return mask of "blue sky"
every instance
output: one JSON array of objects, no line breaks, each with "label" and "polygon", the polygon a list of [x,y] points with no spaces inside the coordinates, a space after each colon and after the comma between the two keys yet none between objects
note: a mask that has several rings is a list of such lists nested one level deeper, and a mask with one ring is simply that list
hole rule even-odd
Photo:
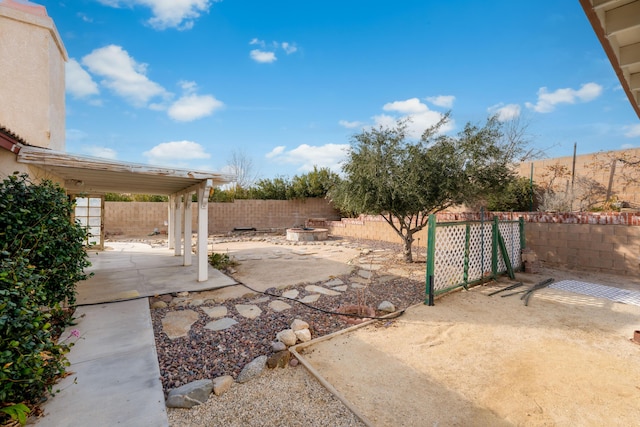
[{"label": "blue sky", "polygon": [[536,2],[507,0],[476,1],[276,0],[265,1],[229,0],[54,0],[43,3],[56,25],[70,57],[66,70],[67,151],[131,162],[220,171],[228,165],[234,152],[253,162],[253,174],[260,178],[300,175],[316,165],[337,170],[353,134],[370,125],[389,124],[402,117],[411,117],[411,132],[416,136],[450,110],[453,118],[445,131],[455,134],[468,122],[481,124],[490,114],[527,123],[531,143],[551,157],[571,155],[576,141],[579,154],[640,146],[640,123],[577,0]]}]

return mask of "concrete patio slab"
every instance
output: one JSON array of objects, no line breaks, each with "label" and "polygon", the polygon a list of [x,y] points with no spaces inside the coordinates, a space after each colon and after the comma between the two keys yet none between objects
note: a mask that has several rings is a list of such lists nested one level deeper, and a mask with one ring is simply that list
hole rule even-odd
[{"label": "concrete patio slab", "polygon": [[71,374],[58,383],[54,389],[61,390],[42,406],[45,416],[34,421],[37,427],[107,426],[119,425],[128,426],[167,426],[168,424],[151,320],[147,299],[79,307],[76,312],[77,325],[65,332],[64,337],[69,335],[71,329],[77,329],[81,335],[67,356],[72,365],[68,370]]},{"label": "concrete patio slab", "polygon": [[83,305],[125,300],[182,291],[190,292],[217,289],[237,284],[234,280],[215,269],[209,266],[208,281],[197,282],[197,256],[192,257],[194,264],[190,266],[182,266],[183,257],[174,255],[174,251],[163,247],[153,247],[147,244],[132,242],[107,242],[105,251],[90,253],[91,266],[85,271],[93,272],[94,276],[85,281],[79,282],[77,288],[77,305]]}]

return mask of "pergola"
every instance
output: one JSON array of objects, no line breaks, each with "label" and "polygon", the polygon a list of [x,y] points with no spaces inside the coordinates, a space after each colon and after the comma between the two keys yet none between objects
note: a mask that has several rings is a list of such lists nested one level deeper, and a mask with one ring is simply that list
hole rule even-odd
[{"label": "pergola", "polygon": [[579,0],[618,77],[625,92],[638,116],[640,118],[640,0]]},{"label": "pergola", "polygon": [[182,256],[184,266],[192,264],[191,242],[192,230],[192,200],[195,193],[197,210],[197,258],[198,266],[197,281],[204,281],[208,279],[207,243],[208,233],[208,200],[210,188],[229,183],[229,177],[216,173],[184,169],[168,168],[109,160],[71,154],[15,143],[12,149],[18,163],[31,164],[64,180],[64,185],[68,193],[100,195],[107,193],[122,193],[164,195],[169,196],[169,248],[174,248],[176,256]]}]

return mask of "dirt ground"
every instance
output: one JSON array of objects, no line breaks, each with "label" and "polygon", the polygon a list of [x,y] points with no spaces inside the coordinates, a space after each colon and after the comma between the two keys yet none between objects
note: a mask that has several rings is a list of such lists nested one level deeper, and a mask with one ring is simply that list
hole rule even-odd
[{"label": "dirt ground", "polygon": [[[395,321],[370,325],[314,344],[303,350],[302,356],[359,411],[375,426],[497,426],[504,425],[533,426],[637,426],[640,419],[640,346],[631,341],[634,331],[640,329],[640,307],[548,288],[536,292],[526,307],[517,295],[506,297],[487,295],[505,285],[493,284],[451,294],[437,300],[435,306],[416,305]],[[640,290],[637,281],[613,276],[547,270],[541,274],[523,277],[530,282],[552,277],[556,279],[571,279]]]}]

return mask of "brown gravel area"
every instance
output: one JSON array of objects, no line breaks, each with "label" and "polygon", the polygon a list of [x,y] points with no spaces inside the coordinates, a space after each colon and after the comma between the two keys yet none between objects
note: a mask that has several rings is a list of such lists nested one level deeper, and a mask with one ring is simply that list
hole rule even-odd
[{"label": "brown gravel area", "polygon": [[[329,314],[320,310],[334,312],[339,306],[359,303],[357,289],[350,287],[338,296],[323,296],[317,301],[307,306],[294,301],[284,300],[293,307],[282,312],[275,312],[268,307],[268,303],[276,298],[271,297],[266,301],[262,299],[265,295],[253,293],[248,289],[244,297],[222,301],[206,300],[201,306],[171,307],[151,310],[162,382],[165,392],[171,389],[198,379],[230,375],[236,377],[244,366],[258,356],[272,353],[270,343],[275,340],[276,333],[289,327],[293,319],[299,318],[309,323],[314,339],[348,327],[347,322],[334,314]],[[409,278],[387,274],[384,267],[395,268],[405,265],[396,259],[401,247],[396,245],[374,242],[359,241],[350,243],[363,249],[360,261],[368,256],[378,261],[382,258],[386,264],[381,270],[375,272],[375,279],[369,281],[365,292],[367,305],[375,307],[382,301],[390,301],[400,310],[424,300],[424,279],[420,280],[420,271],[424,271],[424,263],[415,263],[409,267],[418,273]],[[187,337],[170,340],[162,331],[161,320],[169,310],[195,310],[200,318],[193,324]],[[225,305],[228,311],[227,316],[237,321],[237,325],[223,331],[211,331],[203,328],[211,320],[201,307]],[[254,321],[240,316],[235,308],[235,304],[256,304],[263,313]],[[323,285],[319,283],[303,283],[284,289],[269,289],[270,293],[280,296],[284,290],[295,289],[299,291],[299,299],[309,294],[304,287],[312,284]],[[347,284],[359,279],[355,268],[351,274],[337,277]],[[199,294],[193,293],[188,296],[196,300]],[[377,312],[380,316],[387,313]]]}]

